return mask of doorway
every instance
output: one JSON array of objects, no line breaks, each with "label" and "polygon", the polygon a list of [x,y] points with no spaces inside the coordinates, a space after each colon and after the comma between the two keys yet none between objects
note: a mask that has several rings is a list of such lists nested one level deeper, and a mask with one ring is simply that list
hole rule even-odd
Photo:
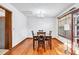
[{"label": "doorway", "polygon": [[4,7],[2,6],[0,6],[0,41],[1,45],[0,43],[0,49],[11,49],[12,47],[12,12]]}]

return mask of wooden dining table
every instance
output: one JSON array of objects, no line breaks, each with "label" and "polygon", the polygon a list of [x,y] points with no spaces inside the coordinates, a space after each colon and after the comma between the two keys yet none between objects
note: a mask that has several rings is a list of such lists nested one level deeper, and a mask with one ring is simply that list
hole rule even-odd
[{"label": "wooden dining table", "polygon": [[38,48],[39,50],[41,44],[42,46],[42,47],[45,51],[46,46],[45,41],[49,41],[48,42],[50,49],[52,49],[51,39],[52,37],[51,36],[47,36],[46,33],[47,32],[37,32],[37,36],[36,36],[38,43]]}]

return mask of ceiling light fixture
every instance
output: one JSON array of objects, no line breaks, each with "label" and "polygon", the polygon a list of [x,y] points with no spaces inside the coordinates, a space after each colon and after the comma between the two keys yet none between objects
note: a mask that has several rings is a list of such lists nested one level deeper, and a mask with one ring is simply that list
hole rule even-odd
[{"label": "ceiling light fixture", "polygon": [[36,11],[35,14],[37,17],[45,17],[46,15],[46,11],[41,9],[40,9]]}]

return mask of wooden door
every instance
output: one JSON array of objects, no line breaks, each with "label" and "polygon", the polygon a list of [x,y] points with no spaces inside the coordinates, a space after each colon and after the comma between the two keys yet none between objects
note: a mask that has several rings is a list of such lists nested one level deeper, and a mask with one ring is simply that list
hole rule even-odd
[{"label": "wooden door", "polygon": [[5,13],[5,48],[7,49],[11,49],[12,47],[12,20],[11,22],[12,17],[12,13],[6,10]]}]

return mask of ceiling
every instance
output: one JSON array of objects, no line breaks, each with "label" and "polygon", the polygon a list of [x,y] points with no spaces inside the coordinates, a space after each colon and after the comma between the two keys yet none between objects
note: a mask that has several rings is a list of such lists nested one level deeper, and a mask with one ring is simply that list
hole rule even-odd
[{"label": "ceiling", "polygon": [[47,17],[55,17],[68,8],[74,4],[72,3],[11,3],[12,5],[26,16],[38,16],[36,15],[40,16],[37,14],[41,14],[42,16],[45,15]]}]

